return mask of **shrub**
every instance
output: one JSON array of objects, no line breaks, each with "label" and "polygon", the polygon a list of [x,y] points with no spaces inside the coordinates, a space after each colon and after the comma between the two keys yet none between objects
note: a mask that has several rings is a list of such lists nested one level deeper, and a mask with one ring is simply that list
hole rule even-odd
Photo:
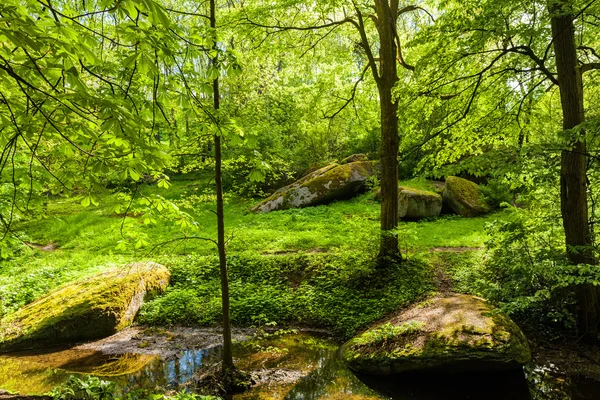
[{"label": "shrub", "polygon": [[56,400],[109,400],[114,399],[115,384],[112,382],[100,380],[98,377],[86,376],[81,378],[76,376],[70,376],[65,384],[54,388],[50,394],[51,397]]},{"label": "shrub", "polygon": [[[341,252],[333,254],[297,254],[266,256],[250,253],[242,253],[229,257],[229,269],[232,323],[239,326],[253,326],[258,319],[268,322],[306,324],[330,329],[343,336],[351,336],[358,329],[403,305],[408,304],[430,288],[428,266],[417,259],[398,265],[391,265],[384,272],[377,268],[372,254],[361,252]],[[172,266],[172,287],[167,294],[146,304],[140,316],[140,322],[155,324],[185,324],[189,325],[218,323],[220,319],[220,285],[216,258],[190,256],[184,264]]]},{"label": "shrub", "polygon": [[570,265],[565,257],[564,240],[559,218],[549,218],[545,211],[512,209],[504,221],[497,221],[487,226],[490,237],[485,254],[479,259],[473,258],[468,262],[455,264],[452,274],[459,290],[476,294],[500,304],[505,311],[517,318],[535,325],[556,325],[562,328],[571,329],[575,328],[575,317],[576,305],[574,291],[575,286],[583,284],[597,284],[600,280],[600,273],[593,266],[579,265]]}]

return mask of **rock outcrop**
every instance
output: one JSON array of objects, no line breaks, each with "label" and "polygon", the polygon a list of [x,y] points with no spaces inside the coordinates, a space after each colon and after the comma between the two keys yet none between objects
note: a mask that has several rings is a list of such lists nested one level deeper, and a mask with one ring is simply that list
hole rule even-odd
[{"label": "rock outcrop", "polygon": [[[442,196],[434,192],[405,186],[398,186],[398,217],[401,219],[415,220],[439,216],[441,212],[443,203]],[[381,201],[381,192],[379,188],[375,193],[374,200]]]},{"label": "rock outcrop", "polygon": [[481,298],[462,294],[449,294],[438,296],[401,312],[387,321],[350,340],[342,347],[342,356],[347,365],[353,370],[364,373],[386,375],[412,370],[435,369],[461,370],[500,369],[515,367],[526,364],[530,358],[530,351],[527,340],[516,324],[507,316],[494,308]]},{"label": "rock outcrop", "polygon": [[326,204],[332,201],[351,198],[365,191],[367,179],[376,172],[372,163],[368,161],[357,161],[341,165],[337,164],[332,164],[311,173],[292,184],[278,190],[270,196],[252,208],[251,211],[265,213],[277,210],[281,210]]},{"label": "rock outcrop", "polygon": [[111,270],[91,278],[66,285],[56,290],[2,319],[0,326],[0,351],[6,351],[29,348],[37,348],[66,342],[102,338],[113,334],[131,324],[148,293],[163,291],[168,285],[170,273],[164,266],[152,262],[131,264]]},{"label": "rock outcrop", "polygon": [[481,215],[490,211],[490,207],[485,201],[478,185],[468,180],[452,176],[447,177],[442,196],[444,203],[458,215],[470,217]]},{"label": "rock outcrop", "polygon": [[399,187],[398,202],[398,216],[402,219],[410,219],[415,220],[419,219],[439,216],[442,208],[442,196],[436,193],[424,190],[416,189],[408,187]]}]

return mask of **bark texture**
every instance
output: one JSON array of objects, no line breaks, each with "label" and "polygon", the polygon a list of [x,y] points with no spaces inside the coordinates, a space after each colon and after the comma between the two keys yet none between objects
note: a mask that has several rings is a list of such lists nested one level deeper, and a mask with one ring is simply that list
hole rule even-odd
[{"label": "bark texture", "polygon": [[[574,136],[571,150],[563,150],[561,156],[561,174],[560,178],[561,194],[561,210],[566,242],[567,257],[574,264],[596,264],[591,247],[593,243],[588,223],[587,180],[587,154],[585,138],[585,132],[582,130]],[[552,15],[551,22],[563,117],[563,130],[568,131],[580,125],[585,121],[582,77],[577,58],[575,38],[574,15],[568,12],[569,1],[552,1],[550,8]],[[590,285],[583,285],[577,288],[580,310],[580,326],[584,332],[593,336],[597,333],[600,320],[600,289]]]},{"label": "bark texture", "polygon": [[396,22],[398,15],[398,5],[384,0],[375,0],[375,6],[377,17],[376,24],[380,41],[380,52],[379,79],[376,79],[379,93],[381,113],[381,145],[380,149],[381,167],[381,225],[382,235],[380,247],[380,257],[398,257],[398,236],[393,232],[396,228],[398,223],[398,157],[399,143],[398,120],[398,101],[394,99],[392,91],[398,80],[396,56],[398,52],[396,41]]}]

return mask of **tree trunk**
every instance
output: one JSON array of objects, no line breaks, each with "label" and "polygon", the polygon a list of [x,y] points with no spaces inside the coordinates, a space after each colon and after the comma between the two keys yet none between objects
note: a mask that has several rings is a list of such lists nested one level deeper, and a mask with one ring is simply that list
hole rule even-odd
[{"label": "tree trunk", "polygon": [[391,87],[380,89],[381,113],[381,129],[382,129],[380,153],[381,165],[381,219],[380,217],[382,235],[380,249],[380,257],[396,257],[398,254],[398,236],[392,231],[397,228],[398,222],[398,149],[399,145],[398,130],[398,121],[397,112],[398,104],[392,100]]},{"label": "tree trunk", "polygon": [[[561,174],[560,178],[561,194],[561,210],[566,242],[567,257],[574,264],[596,264],[592,249],[592,242],[588,222],[587,181],[586,171],[587,167],[585,133],[582,129],[573,139],[572,149],[563,151],[561,155]],[[563,117],[563,128],[566,132],[576,127],[584,122],[583,88],[581,72],[578,66],[573,19],[573,15],[566,13],[567,1],[556,1],[551,4],[552,17],[551,21]],[[600,321],[600,289],[590,285],[583,285],[577,288],[580,311],[580,326],[586,334],[593,335],[597,334]]]},{"label": "tree trunk", "polygon": [[397,100],[393,99],[392,90],[398,80],[396,54],[397,56],[396,32],[397,7],[394,11],[386,0],[375,0],[375,6],[377,17],[377,26],[380,42],[380,76],[377,81],[380,100],[381,124],[381,143],[380,148],[381,170],[381,229],[382,233],[379,258],[391,257],[396,258],[398,254],[398,239],[397,234],[393,232],[397,227],[398,223],[398,157],[399,143],[397,110],[398,106]]},{"label": "tree trunk", "polygon": [[[215,173],[217,205],[218,251],[219,255],[220,275],[222,298],[223,326],[223,370],[226,375],[234,368],[232,353],[231,325],[230,320],[230,307],[228,277],[225,240],[222,173],[221,136],[216,133],[214,137],[215,151]],[[213,90],[214,110],[218,111],[220,107],[219,77],[213,79]],[[216,29],[216,17],[215,0],[210,0],[210,20],[211,28]],[[218,51],[215,34],[215,42],[212,49],[217,50],[217,54],[213,59],[213,65],[218,66]]]}]

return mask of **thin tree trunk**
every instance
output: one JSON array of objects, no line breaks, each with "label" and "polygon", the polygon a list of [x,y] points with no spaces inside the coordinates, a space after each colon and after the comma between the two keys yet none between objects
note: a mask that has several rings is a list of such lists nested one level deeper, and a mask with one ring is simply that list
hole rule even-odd
[{"label": "thin tree trunk", "polygon": [[[219,256],[220,274],[222,297],[223,327],[223,368],[225,375],[234,368],[232,353],[231,325],[230,320],[230,307],[228,277],[225,240],[222,173],[221,136],[216,133],[214,137],[215,151],[215,176],[216,186],[217,208],[218,248]],[[214,108],[216,111],[220,109],[220,102],[219,81],[218,77],[213,80],[213,92]],[[216,17],[215,0],[210,0],[210,20],[211,28],[216,29]],[[218,51],[217,54],[213,59],[213,66],[218,66]],[[215,35],[215,42],[212,49],[218,50]]]},{"label": "thin tree trunk", "polygon": [[378,82],[378,87],[380,100],[381,122],[381,142],[380,146],[381,170],[381,227],[382,233],[379,257],[398,257],[398,237],[393,231],[397,228],[398,222],[398,158],[399,142],[397,109],[398,111],[398,102],[393,99],[392,90],[398,80],[397,61],[396,29],[397,5],[391,7],[389,2],[384,0],[375,0],[375,6],[377,17],[376,24],[380,40],[380,76]]},{"label": "thin tree trunk", "polygon": [[[561,194],[561,211],[566,240],[567,256],[573,264],[596,264],[592,249],[592,242],[588,222],[587,181],[586,171],[587,167],[585,132],[581,130],[575,140],[572,149],[563,151],[561,155],[561,174],[560,178]],[[550,7],[553,14],[551,21],[563,115],[563,128],[566,132],[576,127],[585,121],[581,72],[577,64],[576,44],[574,34],[573,15],[565,14],[564,6],[569,4],[565,1],[554,1]],[[596,335],[600,321],[600,290],[592,285],[582,285],[577,289],[580,309],[580,326],[588,335]]]}]

